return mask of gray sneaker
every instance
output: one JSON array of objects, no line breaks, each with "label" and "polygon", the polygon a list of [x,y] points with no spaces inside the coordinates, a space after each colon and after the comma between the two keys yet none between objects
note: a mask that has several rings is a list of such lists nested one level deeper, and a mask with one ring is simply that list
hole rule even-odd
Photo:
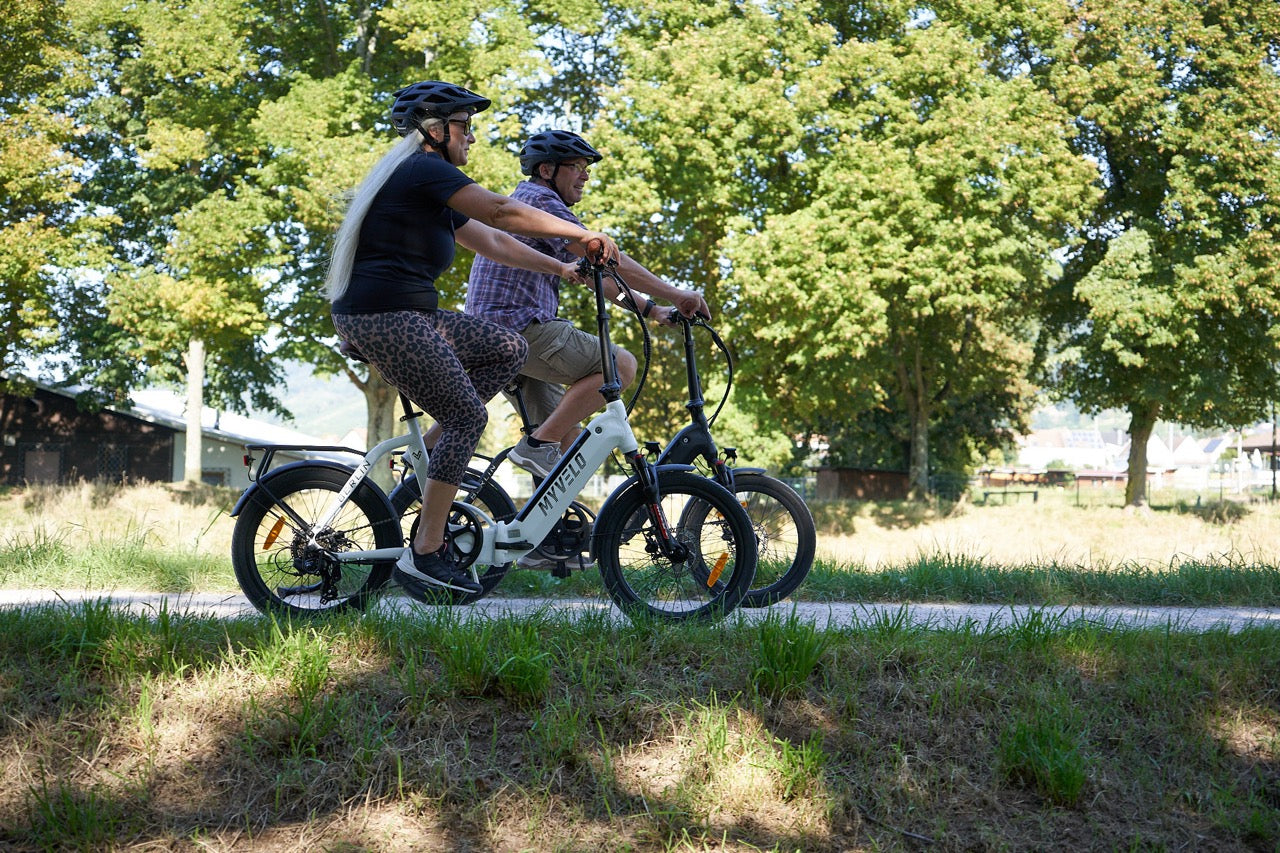
[{"label": "gray sneaker", "polygon": [[[517,568],[531,570],[551,571],[557,569],[560,561],[533,551],[519,558],[516,563]],[[566,556],[563,561],[569,570],[590,570],[595,568],[596,564],[585,555],[579,554]]]},{"label": "gray sneaker", "polygon": [[530,445],[526,435],[517,444],[508,454],[510,461],[529,472],[544,478],[549,476],[553,468],[561,456],[559,445],[552,443],[545,444],[536,448]]}]

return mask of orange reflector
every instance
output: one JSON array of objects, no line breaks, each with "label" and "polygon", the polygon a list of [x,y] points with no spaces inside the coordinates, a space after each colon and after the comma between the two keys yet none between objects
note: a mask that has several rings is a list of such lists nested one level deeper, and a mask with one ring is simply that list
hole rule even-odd
[{"label": "orange reflector", "polygon": [[716,561],[714,569],[709,575],[707,581],[707,588],[713,587],[716,584],[726,565],[730,554],[727,551],[722,553]]},{"label": "orange reflector", "polygon": [[284,525],[284,518],[280,517],[275,523],[265,539],[263,545],[263,550],[270,548],[277,538]]}]

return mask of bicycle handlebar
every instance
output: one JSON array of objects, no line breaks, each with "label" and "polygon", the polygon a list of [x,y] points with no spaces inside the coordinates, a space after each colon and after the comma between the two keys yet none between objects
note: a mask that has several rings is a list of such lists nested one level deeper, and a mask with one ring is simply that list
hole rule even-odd
[{"label": "bicycle handlebar", "polygon": [[577,262],[577,272],[585,278],[590,278],[596,269],[605,272],[611,271],[617,267],[618,263],[617,259],[612,258],[603,264],[592,260],[589,256],[584,256]]}]

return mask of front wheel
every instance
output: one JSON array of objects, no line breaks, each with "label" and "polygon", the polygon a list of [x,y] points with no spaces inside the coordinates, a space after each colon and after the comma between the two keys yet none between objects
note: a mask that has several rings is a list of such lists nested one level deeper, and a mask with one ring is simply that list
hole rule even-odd
[{"label": "front wheel", "polygon": [[[645,490],[636,480],[629,481],[609,501],[596,520],[594,547],[604,583],[614,602],[630,617],[672,621],[715,618],[726,614],[738,605],[750,587],[757,560],[756,538],[746,511],[725,488],[691,471],[658,471],[659,504],[650,508]],[[664,543],[663,532],[655,522],[655,514],[664,519],[675,546],[674,553]],[[699,519],[696,527],[682,523],[686,516]]]},{"label": "front wheel", "polygon": [[384,497],[365,482],[354,491],[331,524],[321,529],[317,525],[348,480],[349,471],[315,465],[301,465],[261,479],[253,496],[240,511],[232,535],[232,561],[237,580],[250,601],[259,611],[294,616],[366,608],[370,595],[389,579],[391,562],[362,563],[340,562],[333,556],[341,552],[395,547],[403,544],[397,520],[388,513]]},{"label": "front wheel", "polygon": [[[816,528],[811,514],[803,499],[788,485],[768,475],[751,472],[734,474],[734,487],[738,500],[746,510],[755,532],[759,558],[754,579],[740,606],[751,608],[767,607],[784,599],[797,589],[807,576],[812,566],[816,548]],[[702,523],[700,518],[688,518],[685,522],[692,526]],[[702,509],[694,506],[692,512]]]}]

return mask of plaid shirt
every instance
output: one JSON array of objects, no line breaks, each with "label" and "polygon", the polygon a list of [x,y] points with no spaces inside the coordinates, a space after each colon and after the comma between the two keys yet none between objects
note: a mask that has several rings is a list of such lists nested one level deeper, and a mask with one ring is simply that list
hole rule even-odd
[{"label": "plaid shirt", "polygon": [[[477,254],[473,264],[468,284],[465,311],[517,331],[523,331],[533,320],[545,322],[555,318],[558,310],[560,278],[555,275],[533,272],[506,266]],[[580,222],[552,189],[529,181],[522,181],[510,196],[579,226]],[[545,254],[564,261],[571,261],[576,258],[567,250],[568,240],[563,238],[529,238],[512,234],[516,239]]]}]

